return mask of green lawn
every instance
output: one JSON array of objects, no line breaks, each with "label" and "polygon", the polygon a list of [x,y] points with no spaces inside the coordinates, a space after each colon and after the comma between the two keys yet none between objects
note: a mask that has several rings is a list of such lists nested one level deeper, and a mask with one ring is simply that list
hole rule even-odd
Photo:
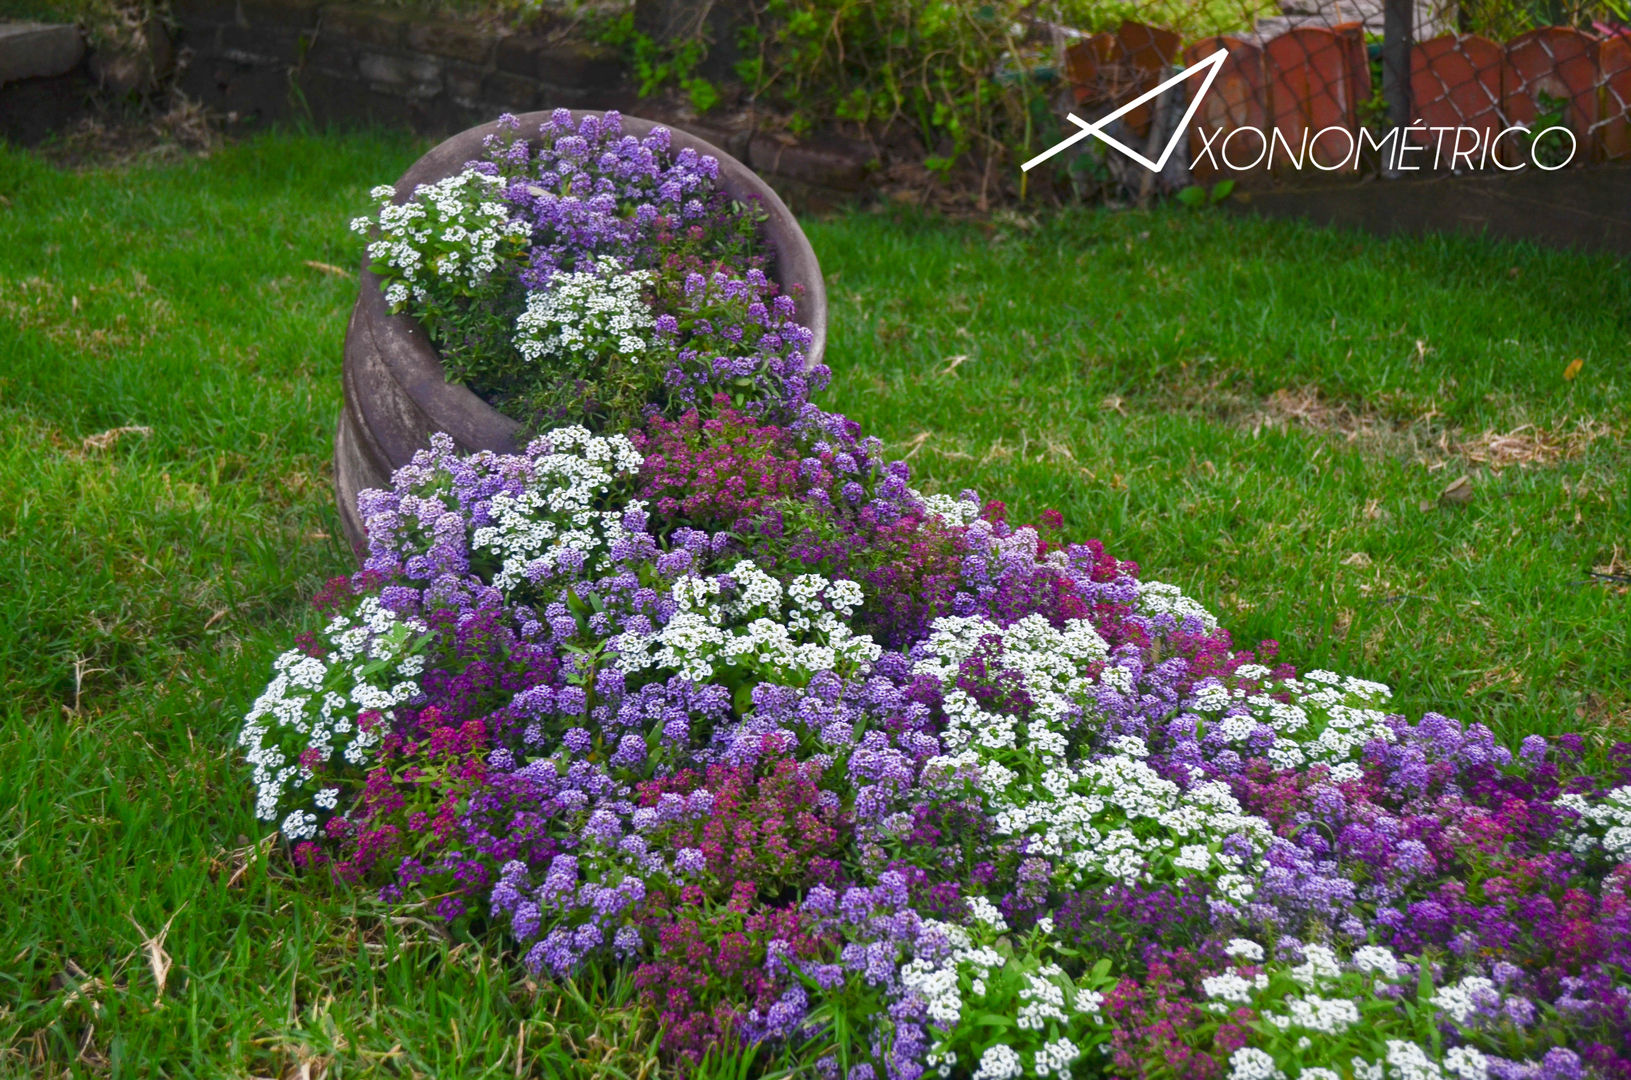
[{"label": "green lawn", "polygon": [[[382,912],[369,898],[290,878],[279,858],[253,858],[259,837],[231,741],[275,654],[314,619],[305,598],[345,566],[327,468],[346,313],[359,246],[346,227],[374,183],[396,176],[422,147],[402,137],[276,137],[231,146],[205,161],[104,173],[62,174],[29,153],[0,149],[0,728],[0,1075],[244,1076],[581,1075],[592,1060],[608,1075],[654,1075],[647,1028],[615,987],[533,988],[507,959]],[[1465,241],[1391,242],[1212,214],[1162,211],[956,224],[865,212],[809,225],[832,291],[834,387],[826,399],[911,456],[920,486],[947,491],[973,484],[1023,517],[1057,506],[1077,536],[1094,536],[1217,609],[1242,640],[1277,637],[1288,658],[1391,682],[1405,712],[1433,709],[1492,724],[1505,736],[1576,729],[1624,737],[1631,728],[1631,598],[1616,576],[1630,574],[1631,277],[1622,263]],[[1464,475],[1463,502],[1439,495]]]}]

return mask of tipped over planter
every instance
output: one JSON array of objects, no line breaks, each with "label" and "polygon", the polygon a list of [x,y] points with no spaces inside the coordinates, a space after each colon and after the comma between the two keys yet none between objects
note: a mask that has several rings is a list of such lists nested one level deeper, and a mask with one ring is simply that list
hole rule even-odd
[{"label": "tipped over planter", "polygon": [[[425,329],[411,316],[391,313],[377,276],[364,265],[359,284],[359,295],[346,332],[343,372],[343,404],[335,437],[335,485],[342,526],[359,560],[366,551],[366,539],[357,508],[357,494],[367,488],[388,486],[391,473],[427,446],[433,432],[447,432],[461,451],[515,452],[525,442],[521,423],[501,413],[463,385],[448,383],[441,360]],[[799,287],[796,318],[814,334],[806,355],[807,366],[819,364],[824,350],[827,315],[824,283],[814,251],[786,204],[756,173],[719,148],[680,129],[670,128],[672,150],[691,149],[719,160],[718,187],[738,200],[756,199],[769,215],[763,224],[764,238],[774,253],[774,278],[786,294]],[[457,134],[426,153],[397,181],[395,202],[405,202],[419,186],[458,174],[468,162],[482,157],[484,139],[500,131],[496,121]],[[624,115],[620,121],[624,134],[644,137],[661,124]],[[536,132],[552,113],[543,111],[519,115],[522,132]],[[573,121],[602,113],[573,111]]]}]

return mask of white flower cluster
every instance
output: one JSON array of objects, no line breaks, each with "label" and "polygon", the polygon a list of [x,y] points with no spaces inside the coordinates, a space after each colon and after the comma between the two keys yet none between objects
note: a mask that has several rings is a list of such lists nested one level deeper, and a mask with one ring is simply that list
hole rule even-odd
[{"label": "white flower cluster", "polygon": [[985,896],[970,896],[966,901],[971,922],[984,925],[999,933],[1007,931],[1009,926],[997,906]]},{"label": "white flower cluster", "polygon": [[1303,947],[1304,963],[1293,966],[1289,973],[1298,984],[1311,989],[1320,988],[1340,978],[1343,973],[1342,965],[1334,951],[1327,946],[1311,943]]},{"label": "white flower cluster", "polygon": [[1187,618],[1196,618],[1209,632],[1218,628],[1217,618],[1199,602],[1183,594],[1177,586],[1157,581],[1139,581],[1135,606],[1139,614],[1148,617],[1171,616],[1181,623]]},{"label": "white flower cluster", "polygon": [[410,299],[425,299],[431,279],[439,278],[471,291],[481,286],[497,268],[506,247],[518,248],[528,242],[531,228],[522,220],[511,220],[504,204],[497,197],[500,179],[468,169],[458,175],[417,187],[411,200],[399,205],[393,201],[395,189],[388,185],[378,186],[369,193],[382,204],[377,218],[359,217],[351,222],[351,230],[364,235],[378,225],[378,237],[369,243],[367,253],[376,264],[386,264],[395,274],[384,294],[393,309],[399,309]]},{"label": "white flower cluster", "polygon": [[1023,977],[1025,981],[1019,993],[1021,1004],[1018,1012],[1017,1025],[1021,1030],[1041,1031],[1050,1022],[1067,1023],[1070,1017],[1065,1010],[1065,993],[1063,988],[1049,977],[1063,976],[1063,970],[1056,965],[1046,965],[1037,973],[1026,973]]},{"label": "white flower cluster", "polygon": [[[1329,1036],[1341,1034],[1360,1022],[1359,1007],[1354,1000],[1344,997],[1328,997],[1319,992],[1333,987],[1344,975],[1344,967],[1336,953],[1326,946],[1311,942],[1303,947],[1304,962],[1290,967],[1288,975],[1303,990],[1297,995],[1285,995],[1272,1004],[1285,1005],[1286,1012],[1276,1012],[1266,1002],[1261,1010],[1262,1019],[1283,1032],[1295,1030]],[[1266,985],[1266,978],[1259,974],[1254,988],[1261,989]]]},{"label": "white flower cluster", "polygon": [[1352,1000],[1341,998],[1327,998],[1311,992],[1302,997],[1286,998],[1288,1013],[1264,1012],[1262,1018],[1284,1032],[1294,1028],[1322,1035],[1339,1035],[1360,1022],[1359,1009]]},{"label": "white flower cluster", "polygon": [[[1399,960],[1385,946],[1363,945],[1345,962],[1327,946],[1312,943],[1302,946],[1303,962],[1289,967],[1276,966],[1249,979],[1233,971],[1201,980],[1211,1011],[1224,1013],[1239,1005],[1255,1005],[1261,1019],[1282,1036],[1264,1047],[1244,1048],[1232,1054],[1230,1080],[1306,1080],[1340,1080],[1342,1072],[1325,1066],[1284,1069],[1292,1059],[1269,1052],[1282,1049],[1300,1056],[1315,1045],[1366,1033],[1362,1005],[1372,992],[1383,990],[1382,978],[1395,983],[1402,973]],[[1369,1037],[1382,1053],[1375,1062],[1356,1056],[1350,1060],[1352,1080],[1487,1080],[1486,1058],[1470,1047],[1449,1049],[1440,1060],[1417,1043],[1376,1033]],[[1471,978],[1440,990],[1431,1003],[1460,1022],[1472,1012],[1480,993],[1494,989],[1487,979]],[[1251,941],[1235,940],[1225,951],[1243,960],[1262,953]],[[1369,987],[1355,985],[1354,975],[1380,977]],[[1287,976],[1297,992],[1285,993]]]},{"label": "white flower cluster", "polygon": [[1055,1075],[1065,1079],[1071,1076],[1071,1066],[1081,1054],[1081,1050],[1068,1039],[1063,1037],[1045,1044],[1036,1053],[1033,1071],[1037,1077],[1044,1078]]},{"label": "white flower cluster", "polygon": [[494,586],[507,593],[527,578],[553,572],[567,550],[584,559],[585,570],[593,574],[609,570],[607,554],[612,544],[628,535],[621,522],[626,512],[643,510],[643,503],[633,500],[617,510],[599,511],[593,507],[618,478],[637,472],[644,459],[625,435],[595,436],[579,425],[552,430],[542,438],[550,452],[533,457],[534,472],[521,496],[497,495],[490,501],[491,524],[475,529],[472,535],[472,548],[497,554],[502,562],[493,579]]},{"label": "white flower cluster", "polygon": [[[1353,1080],[1488,1080],[1487,1059],[1479,1050],[1466,1047],[1452,1048],[1446,1052],[1442,1064],[1436,1061],[1418,1044],[1404,1040],[1387,1039],[1383,1059],[1371,1063],[1362,1057],[1353,1057],[1351,1063]],[[1230,1080],[1287,1080],[1288,1074],[1279,1067],[1274,1056],[1264,1050],[1249,1047],[1236,1050],[1231,1056]],[[1317,1066],[1303,1068],[1294,1074],[1294,1080],[1340,1080],[1341,1073],[1334,1069]]]},{"label": "white flower cluster", "polygon": [[1358,948],[1354,951],[1351,962],[1355,969],[1362,972],[1373,972],[1389,981],[1396,981],[1400,976],[1400,968],[1398,960],[1386,946],[1366,945]]},{"label": "white flower cluster", "polygon": [[1050,763],[1063,764],[1067,746],[1062,727],[1090,696],[1092,686],[1086,668],[1107,658],[1107,644],[1087,620],[1070,620],[1061,632],[1044,618],[1033,614],[1005,628],[984,617],[946,616],[935,621],[927,646],[929,657],[915,664],[914,672],[933,675],[948,687],[957,680],[960,665],[982,648],[982,640],[994,634],[1002,641],[1002,665],[1023,675],[1026,691],[1035,702],[1031,720],[1022,733],[1015,717],[986,713],[968,693],[954,689],[946,694],[944,707],[948,721],[942,742],[952,753],[975,747],[990,751],[1017,748],[1023,740],[1028,749]]},{"label": "white flower cluster", "polygon": [[[696,682],[710,681],[725,668],[741,666],[781,676],[809,675],[826,670],[853,671],[879,657],[883,650],[870,636],[853,632],[846,623],[864,598],[859,584],[846,579],[831,580],[812,574],[796,577],[787,589],[751,561],[742,560],[727,573],[737,590],[735,599],[720,601],[725,585],[720,577],[683,576],[672,589],[677,611],[662,628],[648,635],[629,630],[609,642],[625,675],[652,669],[674,671]],[[784,599],[791,602],[784,614]]]},{"label": "white flower cluster", "polygon": [[591,361],[613,352],[633,361],[652,346],[648,334],[654,329],[655,317],[642,295],[654,278],[648,271],[623,272],[619,261],[603,256],[593,270],[558,274],[549,281],[549,288],[529,293],[525,311],[518,317],[514,344],[524,359],[535,362],[546,358]]},{"label": "white flower cluster", "polygon": [[[947,617],[936,620],[923,657],[913,669],[953,685],[962,664],[995,638],[1001,645],[1000,666],[1019,675],[1032,704],[1027,719],[988,710],[963,689],[950,689],[942,699],[947,722],[941,739],[948,753],[926,762],[925,775],[977,772],[980,797],[997,833],[1026,838],[1027,852],[1056,860],[1072,886],[1098,874],[1132,882],[1149,876],[1152,865],[1171,865],[1177,877],[1212,876],[1221,894],[1239,903],[1253,891],[1242,859],[1220,849],[1228,836],[1244,837],[1255,852],[1265,850],[1273,835],[1268,822],[1245,813],[1223,782],[1198,783],[1186,791],[1155,773],[1142,759],[1147,752],[1141,740],[1129,737],[1116,744],[1117,754],[1097,760],[1070,760],[1067,730],[1096,709],[1087,668],[1106,659],[1106,643],[1086,620],[1070,620],[1062,631],[1035,614],[1004,628],[984,617]],[[1126,670],[1115,666],[1104,668],[1101,681],[1112,682]]]},{"label": "white flower cluster", "polygon": [[963,1003],[959,982],[961,976],[968,976],[974,995],[983,996],[986,982],[993,969],[1001,968],[1005,961],[1003,956],[991,948],[974,946],[967,932],[956,925],[925,920],[923,925],[951,944],[952,948],[948,956],[938,961],[918,957],[907,962],[901,969],[900,977],[903,988],[919,995],[925,1003],[929,1020],[938,1028],[949,1031],[957,1026],[962,1013]]},{"label": "white flower cluster", "polygon": [[[956,925],[924,920],[925,939],[945,942],[951,950],[939,960],[920,956],[909,961],[901,969],[901,986],[924,1001],[929,1022],[952,1042],[967,1011],[973,1031],[981,1031],[977,1019],[989,1010],[981,1006],[990,986],[1001,977],[1017,983],[1020,1006],[1015,1026],[1022,1032],[1043,1032],[1050,1027],[1061,1028],[1082,1019],[1098,1023],[1104,995],[1074,983],[1057,963],[1045,963],[1033,970],[1003,970],[1016,961],[991,947],[975,945],[968,931]],[[1081,1051],[1074,1042],[1062,1035],[1043,1042],[1034,1052],[1033,1072],[1039,1077],[1068,1076]],[[1021,1050],[1001,1043],[982,1052],[980,1068],[998,1070],[986,1074],[1018,1077],[1024,1072]],[[943,1045],[924,1062],[942,1076],[949,1076],[958,1057]],[[1007,926],[982,919],[988,932],[1002,932]]]},{"label": "white flower cluster", "polygon": [[909,494],[924,506],[930,515],[954,526],[967,526],[979,517],[981,507],[976,501],[940,494],[925,495],[913,489],[909,489]]},{"label": "white flower cluster", "polygon": [[1459,1047],[1451,1049],[1446,1053],[1443,1065],[1446,1072],[1463,1080],[1486,1080],[1488,1073],[1486,1056],[1480,1051],[1471,1047]]},{"label": "white flower cluster", "polygon": [[1449,1015],[1459,1025],[1465,1025],[1482,1007],[1492,1011],[1499,1006],[1503,994],[1491,979],[1480,976],[1466,976],[1457,982],[1438,988],[1430,1000],[1433,1005]]},{"label": "white flower cluster", "polygon": [[[1395,737],[1385,723],[1386,712],[1377,706],[1385,704],[1392,694],[1384,684],[1317,670],[1298,678],[1264,684],[1256,694],[1211,677],[1198,683],[1185,707],[1235,744],[1242,745],[1263,725],[1273,730],[1275,738],[1266,755],[1273,766],[1287,770],[1313,764],[1327,764],[1335,781],[1355,780],[1363,774],[1356,758],[1367,742],[1378,739],[1391,742]],[[1270,672],[1259,664],[1237,668],[1239,678],[1262,679]]]},{"label": "white flower cluster", "polygon": [[1019,1054],[1010,1047],[1003,1044],[997,1044],[988,1048],[982,1055],[978,1068],[974,1074],[972,1080],[1012,1080],[1021,1076],[1023,1069]]},{"label": "white flower cluster", "polygon": [[1266,974],[1259,973],[1249,979],[1233,971],[1228,971],[1205,977],[1201,980],[1203,993],[1209,1000],[1208,1006],[1211,1011],[1221,1013],[1228,1012],[1231,1005],[1252,1003],[1255,992],[1267,989],[1269,980]]},{"label": "white flower cluster", "polygon": [[1285,1073],[1278,1068],[1273,1056],[1260,1049],[1247,1047],[1242,1047],[1231,1054],[1230,1060],[1231,1068],[1228,1080],[1285,1080]]},{"label": "white flower cluster", "polygon": [[339,761],[361,767],[382,736],[384,727],[364,724],[362,713],[383,713],[411,701],[421,693],[416,681],[424,662],[416,650],[427,627],[416,619],[402,619],[368,596],[350,616],[336,616],[321,633],[328,651],[322,660],[293,649],[276,658],[273,679],[249,711],[237,742],[246,752],[256,790],[256,816],[262,820],[277,820],[282,814],[281,829],[287,839],[298,840],[315,836],[320,812],[334,810],[339,789],[323,786],[316,771]]},{"label": "white flower cluster", "polygon": [[1487,1061],[1482,1053],[1473,1048],[1455,1048],[1448,1051],[1441,1065],[1417,1044],[1407,1041],[1389,1039],[1386,1044],[1385,1063],[1387,1080],[1445,1080],[1446,1076],[1457,1077],[1461,1080],[1487,1080]]},{"label": "white flower cluster", "polygon": [[1560,796],[1557,803],[1578,813],[1581,819],[1568,835],[1571,849],[1582,856],[1600,848],[1615,862],[1631,862],[1631,785],[1611,789],[1600,800],[1593,802],[1585,796],[1571,793]]}]

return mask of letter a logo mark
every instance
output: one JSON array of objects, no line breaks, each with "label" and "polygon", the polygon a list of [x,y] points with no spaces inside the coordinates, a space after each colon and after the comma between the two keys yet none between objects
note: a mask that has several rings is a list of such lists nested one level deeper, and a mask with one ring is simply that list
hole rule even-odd
[{"label": "letter a logo mark", "polygon": [[[1153,172],[1161,171],[1181,140],[1185,137],[1204,96],[1211,86],[1228,55],[1226,51],[1219,50],[1116,109],[1111,113],[1094,122],[1084,120],[1074,114],[1067,114],[1068,119],[1082,129],[1021,165],[1026,172],[1080,141],[1093,136]],[[1105,126],[1143,104],[1156,98],[1174,86],[1198,75],[1204,75],[1199,89],[1190,102],[1175,131],[1158,158],[1153,160],[1102,130]]]}]

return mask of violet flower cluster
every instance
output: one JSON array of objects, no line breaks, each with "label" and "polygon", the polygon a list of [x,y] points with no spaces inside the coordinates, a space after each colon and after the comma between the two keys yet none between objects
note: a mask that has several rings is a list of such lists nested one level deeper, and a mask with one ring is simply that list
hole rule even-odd
[{"label": "violet flower cluster", "polygon": [[999,503],[921,494],[852,422],[809,406],[783,426],[715,401],[712,413],[653,419],[628,437],[557,428],[517,455],[459,455],[445,436],[360,503],[371,543],[364,569],[325,592],[326,626],[285,656],[242,731],[261,816],[280,825],[299,863],[455,921],[478,918],[500,927],[530,971],[558,979],[589,965],[626,965],[676,1061],[696,1061],[717,1045],[754,1041],[819,1075],[1333,1077],[1631,1077],[1631,867],[1626,851],[1631,747],[1620,747],[1608,773],[1586,771],[1581,739],[1528,737],[1517,749],[1437,713],[1408,723],[1378,683],[1273,664],[1274,643],[1240,651],[1199,604],[1089,544],[1062,541],[1059,515],[1016,527]]}]

